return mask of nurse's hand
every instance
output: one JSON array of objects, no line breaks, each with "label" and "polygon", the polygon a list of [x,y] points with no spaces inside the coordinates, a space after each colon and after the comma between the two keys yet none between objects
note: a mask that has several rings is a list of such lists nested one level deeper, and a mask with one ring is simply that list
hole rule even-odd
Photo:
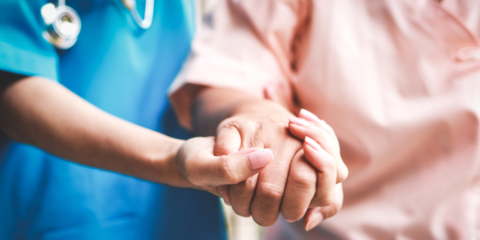
[{"label": "nurse's hand", "polygon": [[[275,82],[266,87],[264,93],[266,98],[275,102],[295,113],[299,112],[300,119],[294,117],[290,117],[289,130],[296,138],[309,140],[304,142],[303,151],[304,149],[304,158],[318,170],[318,180],[325,179],[325,174],[329,172],[324,168],[328,166],[329,159],[334,158],[337,170],[337,183],[333,189],[332,183],[326,185],[333,190],[333,205],[322,207],[315,206],[312,201],[304,217],[304,227],[307,231],[318,225],[322,221],[335,215],[341,209],[343,202],[343,193],[342,182],[348,175],[348,170],[340,155],[340,149],[337,137],[332,128],[313,114],[305,110],[301,110],[294,98],[294,94],[289,86],[283,85],[281,81],[279,86]],[[320,195],[318,191],[315,195]]]},{"label": "nurse's hand", "polygon": [[[320,207],[312,201],[304,217],[304,226],[307,231],[310,230],[324,220],[335,215],[341,208],[343,201],[343,191],[341,183],[344,181],[348,174],[348,170],[340,155],[340,150],[337,138],[332,128],[327,124],[308,111],[301,109],[299,116],[301,118],[290,117],[289,131],[295,136],[300,139],[305,139],[303,146],[303,156],[317,171],[317,186],[322,186],[317,189],[315,194],[317,199],[330,199],[326,201],[332,203],[331,205]],[[287,191],[284,198],[292,197]]]},{"label": "nurse's hand", "polygon": [[250,148],[226,155],[217,157],[213,155],[214,141],[214,137],[198,137],[187,140],[180,148],[176,156],[176,163],[190,184],[199,189],[208,191],[219,196],[217,186],[236,184],[243,181],[249,177],[257,174],[269,164],[273,161],[273,156],[270,149],[256,148]]}]

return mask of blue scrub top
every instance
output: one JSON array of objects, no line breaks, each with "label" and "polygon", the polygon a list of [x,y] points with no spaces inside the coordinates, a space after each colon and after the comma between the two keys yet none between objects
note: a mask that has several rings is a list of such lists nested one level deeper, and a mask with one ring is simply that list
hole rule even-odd
[{"label": "blue scrub top", "polygon": [[[82,28],[77,42],[70,50],[58,51],[41,36],[46,27],[39,12],[46,0],[1,0],[0,5],[0,70],[28,76],[40,76],[59,82],[100,109],[131,122],[175,137],[186,138],[191,136],[179,127],[167,99],[167,88],[179,70],[188,53],[194,29],[194,7],[192,1],[170,0],[155,1],[153,25],[147,30],[140,29],[120,0],[66,0],[67,4],[79,13],[82,23]],[[225,226],[218,198],[208,193],[195,190],[177,189],[106,171],[94,169],[69,162],[48,154],[38,148],[10,141],[0,149],[0,239],[190,239],[226,239]],[[140,13],[144,11],[145,1],[141,0],[136,2]]]}]

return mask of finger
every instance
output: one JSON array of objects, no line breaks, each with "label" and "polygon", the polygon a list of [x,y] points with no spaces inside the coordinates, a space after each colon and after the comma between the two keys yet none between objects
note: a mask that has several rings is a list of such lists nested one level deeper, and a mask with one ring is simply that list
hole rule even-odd
[{"label": "finger", "polygon": [[314,123],[320,123],[322,120],[317,117],[316,115],[309,111],[305,109],[301,109],[298,115],[300,117]]},{"label": "finger", "polygon": [[275,163],[269,165],[263,169],[259,175],[257,185],[252,203],[251,204],[251,212],[253,220],[258,224],[262,226],[269,226],[274,224],[278,218],[281,204],[288,176],[290,165],[292,160],[295,155],[301,148],[296,139],[290,138],[283,142],[277,143],[276,148],[277,152],[275,152]]},{"label": "finger", "polygon": [[291,134],[300,139],[305,139],[307,136],[313,139],[332,155],[336,153],[337,149],[335,147],[336,139],[332,138],[328,132],[324,129],[320,127],[315,124],[299,118],[293,117],[289,117],[289,130]]},{"label": "finger", "polygon": [[258,174],[248,178],[244,181],[238,184],[230,186],[230,192],[231,198],[230,196],[232,207],[236,214],[245,217],[251,217],[250,207],[255,191],[256,186],[258,179]]},{"label": "finger", "polygon": [[307,232],[312,229],[316,226],[322,221],[336,215],[341,208],[343,203],[343,195],[342,184],[336,184],[335,199],[332,205],[325,207],[319,207],[309,208],[306,213],[304,217],[304,227]]},{"label": "finger", "polygon": [[321,212],[321,207],[315,207],[313,208],[309,208],[305,215],[304,220],[304,229],[307,231],[309,231],[318,225],[322,221],[324,220],[323,215]]},{"label": "finger", "polygon": [[331,137],[331,136],[325,128],[321,128],[302,119],[294,117],[290,117],[289,120],[290,121],[289,128],[290,132],[297,138],[304,139],[308,136],[316,142],[331,155],[333,156],[336,162],[337,172],[337,183],[343,182],[347,178],[348,174],[348,169],[342,159],[339,153],[338,144],[338,140]]},{"label": "finger", "polygon": [[235,152],[239,151],[241,144],[242,139],[238,130],[238,129],[233,126],[219,126],[218,131],[217,129],[217,134],[214,147],[214,155],[217,156],[227,155]]},{"label": "finger", "polygon": [[304,145],[305,158],[318,170],[317,177],[317,189],[314,197],[311,203],[312,207],[324,206],[328,206],[332,204],[334,199],[335,188],[336,182],[336,163],[333,157],[324,150],[322,149],[320,145],[311,139],[306,137]]},{"label": "finger", "polygon": [[281,213],[286,220],[290,222],[296,221],[303,217],[309,206],[311,201],[314,196],[316,191],[317,175],[317,171],[305,160],[303,149],[297,153],[292,161],[289,173],[284,195],[281,206]]},{"label": "finger", "polygon": [[229,195],[229,190],[230,186],[228,185],[222,185],[217,187],[218,192],[221,198],[223,198],[225,204],[229,206],[231,206],[231,203]]},{"label": "finger", "polygon": [[[240,149],[241,139],[240,135],[237,129],[232,126],[225,127],[220,125],[219,128],[216,139],[214,147],[214,155],[217,156],[227,155],[234,152],[238,151]],[[220,195],[224,201],[227,205],[231,206],[230,197],[230,191],[229,193],[230,188],[228,185],[224,185],[217,188]]]},{"label": "finger", "polygon": [[224,155],[220,157],[216,157],[206,151],[201,155],[199,157],[196,171],[197,179],[203,179],[202,185],[209,186],[219,186],[223,185],[236,184],[256,174],[273,161],[273,155],[270,149],[259,149],[251,148],[227,155]]},{"label": "finger", "polygon": [[342,184],[340,183],[335,186],[335,196],[334,203],[331,205],[326,207],[322,207],[321,210],[324,220],[334,216],[335,215],[336,215],[341,208],[343,203],[343,193]]},{"label": "finger", "polygon": [[313,123],[318,126],[324,129],[335,139],[336,139],[336,136],[333,130],[333,128],[324,121],[317,117],[316,115],[309,111],[305,109],[301,109],[298,115],[299,118],[302,118],[308,121]]}]

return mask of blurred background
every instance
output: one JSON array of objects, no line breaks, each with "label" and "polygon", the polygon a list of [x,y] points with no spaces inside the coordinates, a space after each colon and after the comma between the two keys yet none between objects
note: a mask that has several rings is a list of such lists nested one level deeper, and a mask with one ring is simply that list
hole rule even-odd
[{"label": "blurred background", "polygon": [[[221,200],[225,214],[227,222],[228,231],[230,240],[258,240],[262,239],[263,232],[263,228],[255,223],[251,217],[247,218],[241,217],[235,214],[230,206],[224,204],[223,200]],[[219,0],[195,0],[196,10],[196,20],[197,34],[201,29],[201,24],[203,17],[209,14],[213,9]]]}]

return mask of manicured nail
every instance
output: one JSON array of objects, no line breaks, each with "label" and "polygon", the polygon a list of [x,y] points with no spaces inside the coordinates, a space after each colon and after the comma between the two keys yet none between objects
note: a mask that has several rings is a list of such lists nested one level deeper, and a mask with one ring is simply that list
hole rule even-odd
[{"label": "manicured nail", "polygon": [[305,142],[309,145],[314,149],[318,151],[320,151],[322,149],[320,145],[314,140],[310,138],[307,135],[305,138]]},{"label": "manicured nail", "polygon": [[301,117],[309,121],[314,122],[320,122],[321,120],[314,114],[304,109],[301,109],[299,115]]},{"label": "manicured nail", "polygon": [[323,214],[319,211],[313,213],[312,214],[309,219],[309,220],[306,225],[305,228],[306,231],[309,231],[318,225],[323,219]]},{"label": "manicured nail", "polygon": [[291,116],[290,118],[289,116],[289,120],[291,124],[292,123],[300,126],[307,126],[310,124],[307,121],[296,117]]},{"label": "manicured nail", "polygon": [[258,150],[247,155],[247,161],[249,165],[252,170],[257,170],[264,167],[269,164],[274,160],[273,154],[269,148],[265,149]]},{"label": "manicured nail", "polygon": [[296,222],[293,220],[289,220],[285,219],[285,221],[291,223]]}]

